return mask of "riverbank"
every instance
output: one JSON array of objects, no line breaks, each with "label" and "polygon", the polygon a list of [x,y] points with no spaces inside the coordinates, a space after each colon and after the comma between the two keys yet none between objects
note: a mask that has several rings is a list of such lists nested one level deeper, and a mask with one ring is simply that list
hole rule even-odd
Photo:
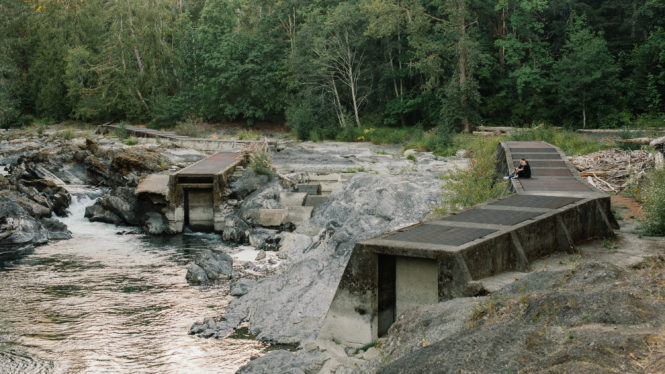
[{"label": "riverbank", "polygon": [[[281,198],[293,190],[282,178],[253,175],[248,168],[230,183],[231,199],[225,204],[225,222],[234,224],[196,249],[186,242],[168,244],[186,251],[170,270],[179,292],[202,295],[206,308],[186,313],[187,317],[171,323],[182,337],[195,320],[188,337],[208,347],[229,344],[228,336],[244,333],[267,344],[285,344],[296,352],[277,350],[251,361],[242,372],[275,372],[292,368],[312,372],[436,371],[442,368],[495,372],[523,368],[531,370],[569,370],[576,361],[591,361],[590,372],[616,367],[631,373],[641,366],[659,369],[663,337],[652,332],[662,330],[663,267],[661,258],[665,253],[662,239],[640,237],[635,231],[635,213],[622,212],[624,203],[614,205],[623,218],[617,240],[599,241],[580,247],[580,254],[551,256],[534,265],[532,272],[496,276],[490,295],[448,301],[410,312],[397,321],[386,337],[359,350],[343,347],[332,341],[316,341],[316,336],[355,242],[424,220],[434,208],[441,206],[444,172],[469,166],[464,151],[453,157],[438,157],[428,152],[402,151],[401,146],[385,146],[366,143],[302,142],[272,151],[271,164],[281,176],[298,184],[317,184],[326,188],[325,200],[313,209],[311,216],[295,225],[263,227],[255,214],[258,209],[283,209]],[[206,155],[166,146],[154,140],[128,145],[116,139],[81,132],[66,136],[47,133],[30,138],[6,140],[0,144],[1,164],[7,164],[3,193],[13,194],[22,215],[45,227],[43,220],[59,213],[45,191],[28,184],[43,179],[70,184],[101,184],[109,197],[89,206],[98,206],[90,218],[121,225],[135,225],[125,237],[127,244],[147,238],[131,232],[144,225],[137,217],[132,190],[143,176],[152,173],[169,173]],[[202,287],[185,286],[185,271],[204,248],[232,256],[233,268],[227,276]],[[135,296],[148,295],[151,291],[138,285],[154,283],[149,277],[136,276],[129,286]],[[253,356],[260,357],[265,352],[251,348],[237,358],[234,369]],[[468,361],[469,347],[486,353],[476,363]],[[55,271],[67,261],[62,259],[38,271]],[[31,262],[18,264],[21,272],[30,272]],[[166,243],[179,235],[150,238]],[[66,246],[67,240],[40,248],[49,251],[52,245]],[[79,291],[63,293],[68,297],[82,297]],[[164,356],[183,357],[171,349]],[[227,362],[214,353],[208,358]],[[608,349],[584,350],[589,345]],[[130,209],[124,209],[117,199],[122,199]],[[30,242],[32,248],[47,241]],[[218,338],[204,341],[197,336]],[[34,203],[51,210],[41,211]],[[18,277],[16,285],[28,280]],[[224,240],[237,242],[227,247]],[[136,253],[123,253],[131,259]],[[36,259],[44,254],[39,248]],[[622,368],[622,360],[631,364]],[[208,369],[215,373],[214,363]]]}]

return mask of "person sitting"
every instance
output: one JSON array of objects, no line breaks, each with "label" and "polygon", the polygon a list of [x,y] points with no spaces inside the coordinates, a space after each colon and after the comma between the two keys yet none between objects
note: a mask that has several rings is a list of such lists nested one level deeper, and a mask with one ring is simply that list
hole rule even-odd
[{"label": "person sitting", "polygon": [[518,167],[514,168],[512,172],[511,172],[509,176],[505,176],[504,179],[528,178],[532,177],[531,176],[531,172],[529,163],[523,158],[521,158]]}]

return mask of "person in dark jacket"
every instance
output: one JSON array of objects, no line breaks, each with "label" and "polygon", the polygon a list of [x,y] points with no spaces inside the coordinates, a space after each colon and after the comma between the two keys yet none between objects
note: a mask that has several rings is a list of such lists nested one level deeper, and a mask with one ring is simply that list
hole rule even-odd
[{"label": "person in dark jacket", "polygon": [[505,177],[503,178],[505,179],[524,178],[530,178],[531,176],[531,172],[529,163],[523,158],[521,158],[518,167],[515,168],[509,176]]}]

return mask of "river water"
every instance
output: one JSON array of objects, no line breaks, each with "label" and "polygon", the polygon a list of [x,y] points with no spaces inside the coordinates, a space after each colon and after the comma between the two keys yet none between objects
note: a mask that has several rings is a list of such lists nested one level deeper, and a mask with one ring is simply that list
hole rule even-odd
[{"label": "river water", "polygon": [[186,269],[198,252],[205,248],[225,249],[218,236],[211,234],[197,234],[158,238],[126,232],[130,229],[107,224],[88,222],[83,216],[85,207],[93,202],[87,195],[74,195],[70,217],[62,219],[73,233],[73,239],[57,241],[36,248],[33,254],[0,268],[0,373],[140,373],[147,372],[170,373],[233,373],[253,355],[258,355],[265,348],[255,340],[203,339],[186,335],[192,323],[208,316],[221,314],[230,300],[222,288],[202,288],[189,286],[185,279]]}]

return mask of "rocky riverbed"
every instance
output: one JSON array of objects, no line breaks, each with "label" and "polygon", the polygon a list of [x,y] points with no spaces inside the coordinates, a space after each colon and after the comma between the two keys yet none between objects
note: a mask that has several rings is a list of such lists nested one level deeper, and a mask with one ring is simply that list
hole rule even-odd
[{"label": "rocky riverbed", "polygon": [[[232,334],[247,336],[275,345],[284,344],[289,350],[276,350],[253,360],[240,371],[246,373],[299,372],[458,372],[497,372],[514,371],[545,372],[578,371],[657,372],[665,370],[663,325],[665,288],[665,244],[661,239],[641,238],[635,232],[633,214],[626,215],[616,239],[582,245],[580,254],[552,256],[537,263],[532,272],[503,274],[490,282],[491,295],[453,300],[413,310],[399,318],[384,338],[359,350],[315,339],[355,242],[424,220],[442,201],[442,172],[469,164],[462,151],[456,157],[440,158],[430,154],[362,143],[306,142],[273,149],[270,161],[280,177],[257,174],[249,168],[232,176],[224,211],[223,250],[201,250],[188,267],[186,278],[191,285],[212,285],[219,296],[231,300],[222,313],[203,317],[188,330],[193,335],[223,339]],[[65,225],[54,217],[66,215],[71,199],[68,189],[81,185],[102,186],[102,196],[85,209],[88,220],[134,226],[152,234],[170,234],[161,210],[139,204],[133,191],[144,175],[174,171],[206,156],[198,151],[165,147],[152,139],[130,147],[116,139],[81,133],[70,138],[49,134],[11,137],[6,134],[0,144],[0,250],[5,260],[29,253],[36,245],[71,237]],[[293,224],[263,225],[256,211],[283,207],[282,195],[292,192],[295,184],[326,179],[326,197],[314,208],[310,217]]]},{"label": "rocky riverbed", "polygon": [[386,336],[361,349],[344,347],[332,341],[317,341],[303,344],[297,352],[275,351],[252,361],[238,372],[247,373],[268,373],[277,370],[310,373],[324,372],[353,373],[455,373],[460,372],[477,373],[522,372],[547,373],[573,372],[586,373],[655,373],[665,371],[665,239],[643,237],[635,231],[637,213],[624,204],[616,204],[616,214],[624,217],[616,238],[592,242],[578,247],[579,253],[554,255],[536,262],[529,273],[505,273],[488,280],[486,286],[491,292],[488,296],[460,298],[414,309],[399,317]]}]

